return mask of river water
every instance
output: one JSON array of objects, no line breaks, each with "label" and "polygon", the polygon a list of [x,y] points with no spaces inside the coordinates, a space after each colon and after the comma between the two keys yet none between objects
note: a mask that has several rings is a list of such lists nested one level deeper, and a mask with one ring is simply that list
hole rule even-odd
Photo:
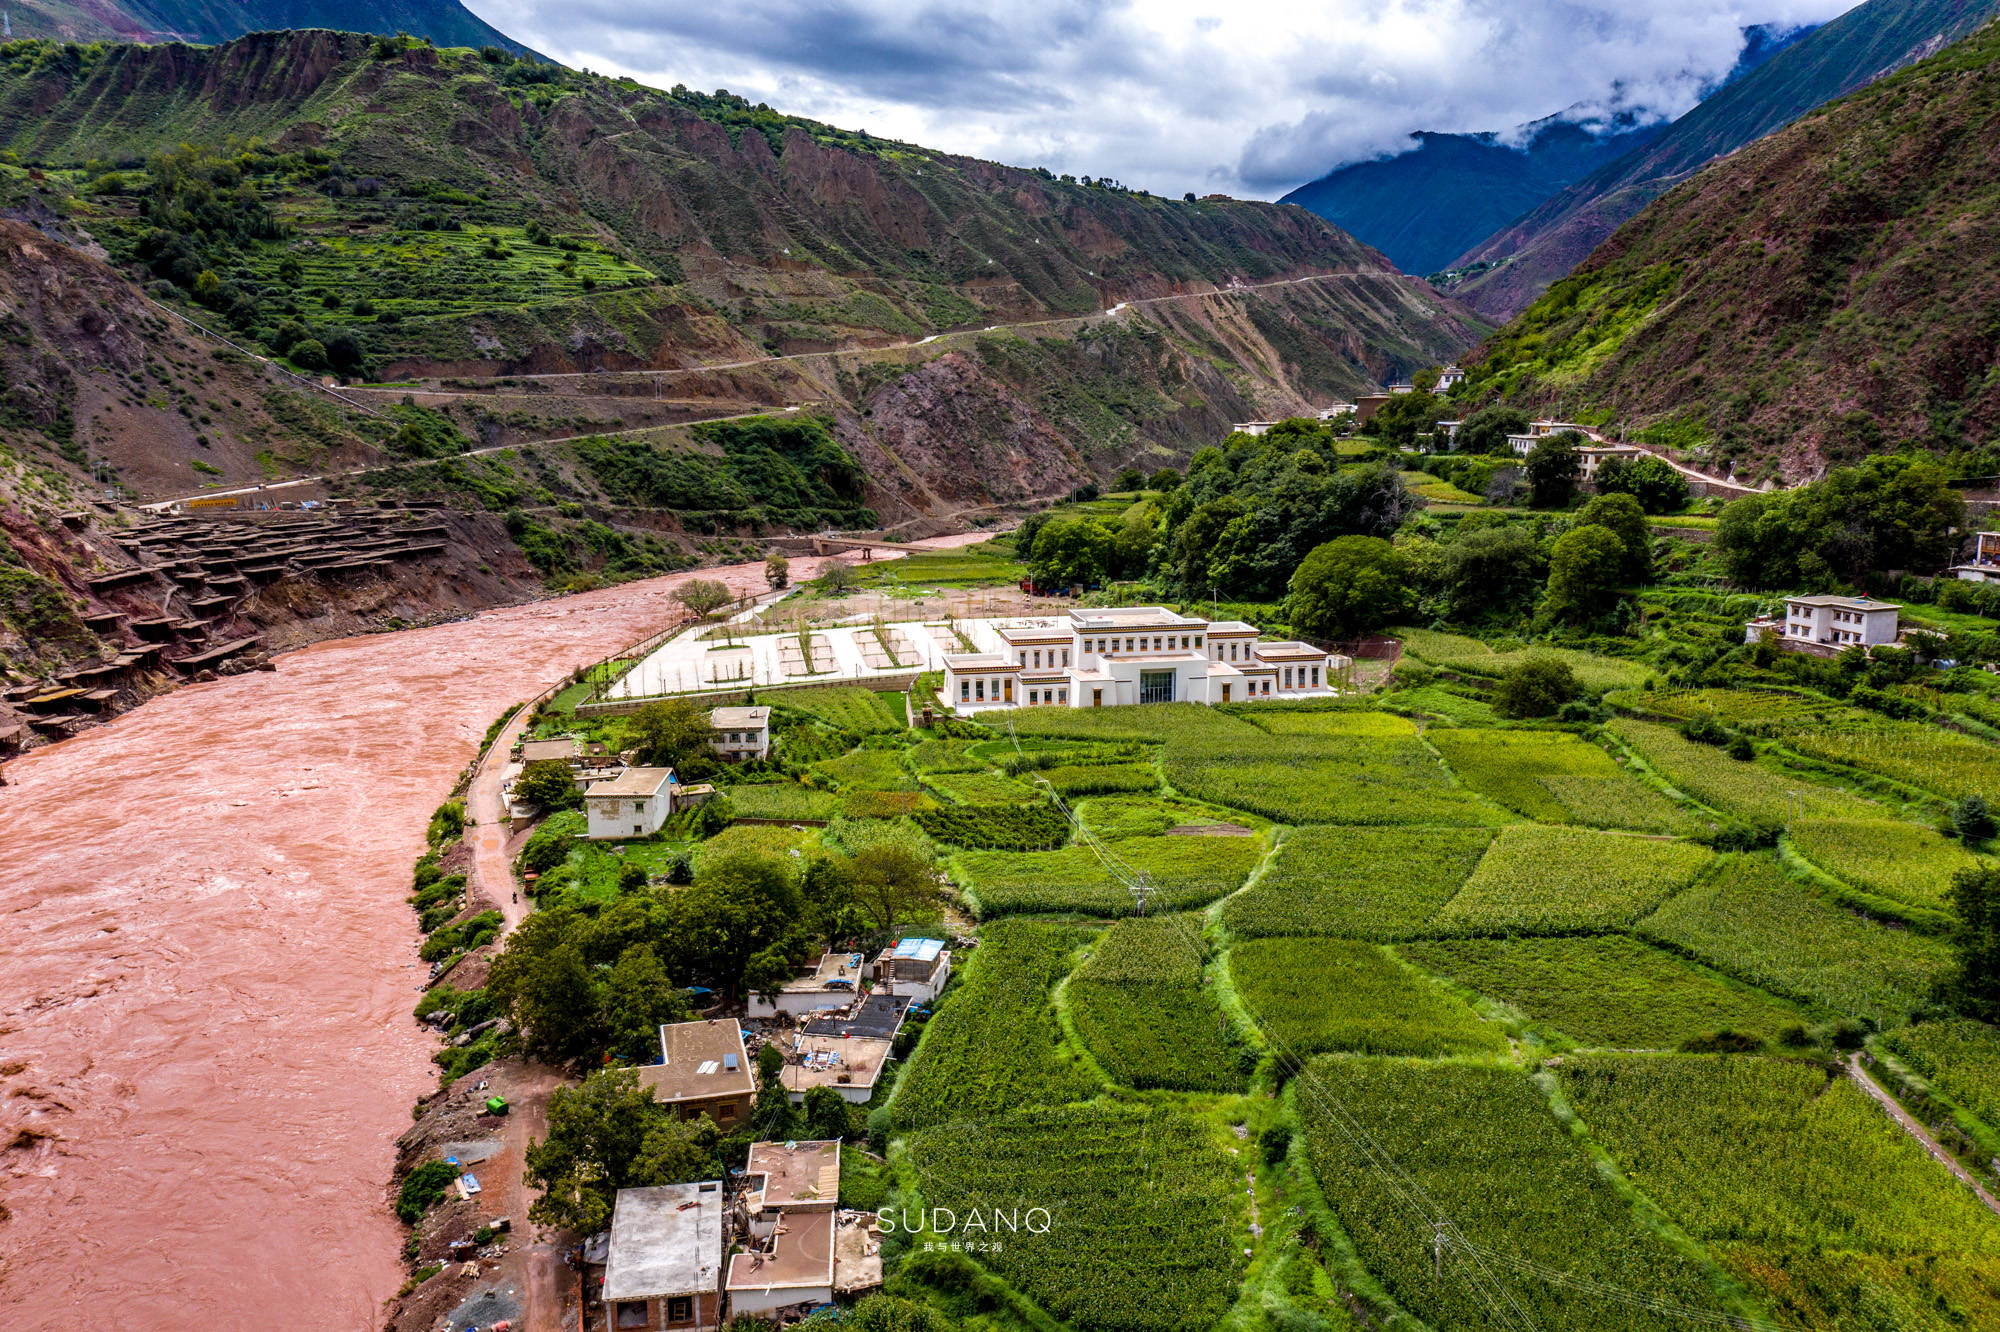
[{"label": "river water", "polygon": [[[126,1329],[373,1328],[401,1281],[400,1233],[383,1193],[413,1100],[434,1085],[430,1041],[409,1016],[421,987],[407,881],[430,815],[497,714],[569,672],[644,637],[667,620],[673,578],[488,613],[455,625],[324,643],[277,658],[277,669],[184,688],[90,732],[9,764],[0,798],[0,1204],[0,1326],[14,1332],[104,1323]],[[762,565],[703,571],[741,591],[762,590]]]}]

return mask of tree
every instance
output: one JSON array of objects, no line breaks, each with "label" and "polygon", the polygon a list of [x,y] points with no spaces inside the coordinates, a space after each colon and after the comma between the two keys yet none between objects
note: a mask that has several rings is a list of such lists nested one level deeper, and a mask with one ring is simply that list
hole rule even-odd
[{"label": "tree", "polygon": [[772,551],[767,557],[765,564],[765,575],[768,585],[774,590],[782,589],[788,586],[790,578],[790,568],[788,559],[780,552]]},{"label": "tree", "polygon": [[1470,454],[1503,455],[1513,452],[1507,436],[1527,434],[1531,423],[1526,412],[1516,408],[1495,404],[1477,410],[1465,418],[1457,433],[1456,442],[1457,451]]},{"label": "tree", "polygon": [[1430,434],[1445,411],[1444,401],[1428,391],[1419,390],[1391,396],[1388,402],[1380,406],[1362,429],[1363,433],[1372,434],[1386,444],[1399,447],[1413,445],[1419,435]]},{"label": "tree", "polygon": [[1583,436],[1573,431],[1563,431],[1542,437],[1527,455],[1524,466],[1533,494],[1533,503],[1539,508],[1559,508],[1568,504],[1581,472],[1581,460],[1576,447]]},{"label": "tree", "polygon": [[1117,491],[1128,492],[1141,490],[1145,484],[1145,477],[1142,471],[1135,466],[1128,465],[1121,469],[1115,480],[1113,488]]},{"label": "tree", "polygon": [[1947,892],[1958,919],[1952,935],[1955,965],[1943,985],[1943,997],[1963,1014],[1989,1023],[2000,1021],[2000,869],[1984,866],[1960,871]]},{"label": "tree", "polygon": [[868,847],[851,860],[854,901],[866,917],[884,934],[894,934],[898,923],[942,902],[943,896],[933,863],[903,845],[891,843]]},{"label": "tree", "polygon": [[1111,568],[1116,557],[1116,537],[1105,526],[1089,518],[1055,518],[1044,524],[1036,535],[1028,562],[1031,578],[1040,586],[1086,585],[1101,582]]},{"label": "tree", "polygon": [[561,1065],[582,1059],[601,1046],[600,1000],[593,974],[568,932],[570,919],[567,912],[535,912],[510,935],[501,956],[493,963],[486,988],[489,999],[509,1013],[522,1038],[525,1053]]},{"label": "tree", "polygon": [[1394,621],[1410,607],[1409,562],[1389,541],[1375,537],[1346,535],[1312,549],[1291,578],[1285,610],[1288,621],[1300,632],[1317,639],[1347,639]]},{"label": "tree", "polygon": [[1946,470],[1932,459],[1911,453],[1873,457],[1855,467],[1833,469],[1823,480],[1790,490],[1741,498],[1723,508],[1713,545],[1731,581],[1748,587],[1825,588],[1874,570],[1933,569],[1947,563],[1954,544],[1952,530],[1965,522],[1964,497],[1949,485]]},{"label": "tree", "polygon": [[674,767],[683,778],[698,777],[713,771],[717,763],[712,745],[713,732],[705,709],[689,698],[669,698],[647,704],[631,715],[626,724],[626,736],[641,766]]},{"label": "tree", "polygon": [[327,369],[329,365],[327,350],[324,344],[315,338],[307,337],[294,343],[287,354],[290,360],[302,369],[309,371],[319,371]]},{"label": "tree", "polygon": [[852,1131],[852,1117],[848,1104],[833,1087],[817,1086],[806,1091],[803,1102],[803,1132],[807,1138],[815,1140],[835,1140],[847,1138]]},{"label": "tree", "polygon": [[1548,561],[1540,543],[1522,526],[1514,524],[1465,530],[1462,523],[1459,537],[1444,549],[1443,590],[1450,615],[1457,619],[1472,619],[1490,611],[1516,609],[1530,604],[1542,586]]},{"label": "tree", "polygon": [[1111,567],[1118,576],[1132,578],[1145,575],[1150,554],[1158,539],[1155,513],[1148,507],[1129,514],[1114,534]]},{"label": "tree", "polygon": [[1554,618],[1574,623],[1593,619],[1609,611],[1616,604],[1626,552],[1624,544],[1612,531],[1598,526],[1576,527],[1556,540],[1551,552],[1549,577],[1545,609]]},{"label": "tree", "polygon": [[1631,495],[1647,514],[1675,513],[1686,507],[1690,493],[1687,481],[1664,460],[1650,455],[1629,462],[1619,458],[1607,458],[1597,469],[1595,481],[1599,493],[1623,493]]},{"label": "tree", "polygon": [[1574,527],[1597,526],[1609,531],[1620,540],[1625,552],[1619,572],[1626,585],[1643,584],[1652,580],[1651,535],[1646,523],[1644,511],[1637,500],[1629,494],[1614,493],[1594,497],[1585,503],[1574,521]]},{"label": "tree", "polygon": [[825,566],[816,582],[821,591],[832,594],[844,593],[857,585],[858,579],[852,567],[842,562],[835,560]]},{"label": "tree", "polygon": [[545,1191],[529,1208],[529,1219],[545,1225],[586,1232],[601,1230],[608,1224],[618,1189],[694,1181],[715,1177],[721,1167],[713,1149],[719,1139],[712,1121],[677,1122],[671,1109],[656,1104],[653,1089],[642,1085],[631,1069],[606,1069],[591,1074],[578,1086],[557,1088],[548,1099],[546,1137],[530,1144],[525,1154],[526,1178]]},{"label": "tree", "polygon": [[2000,829],[1986,800],[1976,793],[1961,799],[1954,808],[1952,816],[1954,829],[1964,841],[1975,844],[1992,838]]},{"label": "tree", "polygon": [[1149,490],[1163,494],[1169,493],[1177,489],[1182,482],[1181,474],[1173,468],[1163,468],[1153,474],[1147,481],[1146,485]]},{"label": "tree", "polygon": [[690,579],[675,590],[673,598],[699,618],[704,618],[734,601],[735,597],[721,581],[708,579]]},{"label": "tree", "polygon": [[1494,695],[1494,707],[1502,716],[1518,719],[1553,715],[1566,703],[1579,696],[1581,689],[1569,664],[1560,658],[1541,653],[1534,653],[1504,673]]},{"label": "tree", "polygon": [[785,936],[797,920],[800,907],[799,891],[785,860],[748,850],[704,857],[693,884],[666,899],[674,918],[672,931],[675,946],[667,955],[690,966],[732,994],[740,993],[749,960]]},{"label": "tree", "polygon": [[660,1052],[660,1027],[692,1019],[692,1011],[680,989],[672,984],[650,945],[636,944],[626,949],[607,975],[601,1006],[602,1018],[612,1055],[632,1063],[655,1062]]},{"label": "tree", "polygon": [[513,790],[516,797],[537,805],[548,811],[578,808],[583,804],[582,793],[576,784],[568,763],[562,760],[539,760],[526,764],[515,782]]},{"label": "tree", "polygon": [[775,1003],[777,996],[799,971],[792,961],[789,950],[780,941],[767,947],[751,957],[746,964],[743,977],[743,987],[745,992]]}]

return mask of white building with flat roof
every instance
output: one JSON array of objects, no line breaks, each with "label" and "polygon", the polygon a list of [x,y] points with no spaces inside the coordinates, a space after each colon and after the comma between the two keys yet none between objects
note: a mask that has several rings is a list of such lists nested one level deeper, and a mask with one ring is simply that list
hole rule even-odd
[{"label": "white building with flat roof", "polygon": [[991,628],[998,645],[992,650],[945,654],[942,700],[961,714],[1020,706],[1093,707],[1180,701],[1211,704],[1270,699],[1331,696],[1348,659],[1301,642],[1265,642],[1251,625],[1182,615],[1160,606],[1076,609],[1059,618],[997,622]]},{"label": "white building with flat roof", "polygon": [[655,1187],[622,1189],[616,1193],[601,1295],[612,1327],[620,1332],[665,1332],[669,1329],[719,1327],[721,1315],[722,1271],[725,1237],[724,1193],[720,1180]]},{"label": "white building with flat roof", "polygon": [[768,759],[770,750],[769,707],[755,706],[751,707],[720,707],[710,710],[709,719],[713,735],[711,744],[721,758],[733,762]]},{"label": "white building with flat roof", "polygon": [[585,792],[588,839],[609,840],[645,837],[657,832],[672,812],[674,790],[677,780],[673,768],[627,768],[616,778],[594,783]]},{"label": "white building with flat roof", "polygon": [[1827,655],[1853,647],[1896,646],[1900,641],[1899,605],[1875,601],[1868,597],[1825,596],[1787,597],[1783,616],[1752,620],[1746,625],[1745,642],[1754,644],[1766,632],[1774,633],[1781,648]]}]

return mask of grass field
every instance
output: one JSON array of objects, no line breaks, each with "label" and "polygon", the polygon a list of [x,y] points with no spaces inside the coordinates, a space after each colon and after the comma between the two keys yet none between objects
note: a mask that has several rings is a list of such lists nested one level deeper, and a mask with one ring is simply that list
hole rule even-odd
[{"label": "grass field", "polygon": [[1266,820],[1243,812],[1189,800],[1150,796],[1116,795],[1085,799],[1076,806],[1078,816],[1085,826],[1100,837],[1113,840],[1136,836],[1162,836],[1175,827],[1227,824],[1261,830],[1269,825]]},{"label": "grass field", "polygon": [[1134,1088],[1210,1092],[1241,1091],[1247,1084],[1243,1054],[1230,1022],[1203,985],[1203,953],[1197,923],[1168,917],[1127,918],[1115,924],[1070,981],[1066,993],[1077,1032],[1105,1070],[1120,1083]]},{"label": "grass field", "polygon": [[[1135,903],[1129,890],[1086,847],[1074,846],[1055,851],[1030,853],[968,852],[954,858],[955,875],[976,900],[981,917],[1031,912],[1070,912],[1107,917],[1131,914]],[[1168,910],[1201,906],[1239,887],[1264,853],[1264,839],[1232,837],[1131,837],[1115,843],[1115,853],[1135,873],[1146,875],[1155,890],[1153,901]]]},{"label": "grass field", "polygon": [[1459,891],[1491,843],[1494,834],[1485,829],[1374,827],[1366,828],[1300,828],[1287,833],[1271,865],[1255,884],[1227,902],[1221,918],[1232,933],[1247,937],[1283,935],[1341,935],[1372,939],[1401,939],[1420,931],[1429,918]]},{"label": "grass field", "polygon": [[954,1124],[918,1134],[909,1155],[928,1206],[948,1208],[960,1222],[971,1213],[1019,1215],[1044,1208],[1046,1233],[1001,1231],[998,1252],[981,1252],[977,1258],[1067,1325],[1089,1332],[1207,1332],[1233,1304],[1243,1272],[1240,1166],[1207,1123],[1171,1109],[1144,1110],[1092,1106],[1033,1112],[976,1125]]},{"label": "grass field", "polygon": [[1269,734],[1250,728],[1247,733],[1194,735],[1167,743],[1164,772],[1175,789],[1203,800],[1239,807],[1282,822],[1298,824],[1427,824],[1488,825],[1506,821],[1509,816],[1455,786],[1430,750],[1418,739],[1370,736],[1334,738],[1315,734]]},{"label": "grass field", "polygon": [[1747,987],[1731,984],[1666,952],[1623,936],[1419,941],[1403,944],[1399,951],[1418,965],[1513,1007],[1542,1030],[1559,1032],[1581,1046],[1620,1049],[1671,1049],[1686,1039],[1726,1029],[1771,1041],[1785,1025],[1801,1020],[1797,1007]]},{"label": "grass field", "polygon": [[895,1090],[891,1104],[896,1123],[910,1128],[963,1119],[987,1119],[1033,1105],[1056,1105],[1089,1098],[1097,1089],[1075,1061],[1058,1049],[1059,1035],[1048,992],[1068,970],[1071,953],[1092,937],[1089,931],[1058,924],[1016,921],[986,926],[963,979],[937,1010]]},{"label": "grass field", "polygon": [[1027,783],[992,772],[951,772],[926,779],[927,784],[941,795],[957,803],[971,805],[996,805],[1044,802],[1043,794]]},{"label": "grass field", "polygon": [[810,770],[817,777],[835,784],[840,789],[895,790],[915,787],[917,779],[902,766],[900,751],[888,749],[861,749],[838,758],[813,763]]},{"label": "grass field", "polygon": [[1663,1332],[1663,1320],[1590,1292],[1498,1268],[1498,1281],[1533,1322],[1500,1315],[1477,1293],[1462,1255],[1449,1255],[1438,1272],[1429,1217],[1407,1206],[1408,1184],[1388,1188],[1384,1174],[1336,1122],[1336,1103],[1376,1149],[1450,1217],[1471,1244],[1561,1271],[1575,1278],[1654,1296],[1712,1313],[1722,1312],[1705,1270],[1649,1232],[1554,1114],[1528,1077],[1515,1069],[1329,1056],[1315,1059],[1292,1093],[1306,1133],[1309,1159],[1324,1194],[1368,1269],[1400,1304],[1435,1329],[1476,1332],[1531,1325],[1549,1332]]},{"label": "grass field", "polygon": [[[1566,1096],[1595,1136],[1681,1227],[1700,1240],[1723,1245],[1729,1266],[1753,1280],[1791,1252],[1810,1251],[1904,1256],[1923,1255],[1948,1268],[1958,1258],[2000,1256],[2000,1219],[1990,1213],[1840,1071],[1807,1061],[1740,1056],[1591,1056],[1569,1059],[1557,1072]],[[1887,1297],[1932,1307],[1960,1326],[1982,1325],[1949,1317],[1949,1298],[1927,1279],[1886,1293]],[[1784,1288],[1797,1289],[1797,1275],[1785,1273]],[[1870,1326],[1844,1319],[1831,1326]],[[1994,1291],[1982,1303],[1993,1308]]]},{"label": "grass field", "polygon": [[1657,906],[1701,871],[1713,859],[1710,851],[1692,844],[1555,827],[1519,826],[1503,829],[1462,890],[1432,917],[1432,926],[1449,933],[1555,933],[1616,929]]},{"label": "grass field", "polygon": [[1939,940],[1873,923],[1820,899],[1765,855],[1730,856],[1714,873],[1673,897],[1637,924],[1638,933],[1684,952],[1728,974],[1789,998],[1823,1004],[1841,1013],[1887,1023],[1900,1022],[1929,995],[1950,964],[1949,949]]},{"label": "grass field", "polygon": [[1332,1052],[1428,1057],[1504,1054],[1507,1048],[1504,1032],[1479,1018],[1467,1004],[1392,957],[1379,945],[1339,939],[1287,938],[1248,940],[1232,948],[1227,958],[1232,984],[1281,1054],[1303,1055]]},{"label": "grass field", "polygon": [[765,855],[788,856],[790,851],[804,847],[814,836],[813,831],[776,826],[754,825],[733,825],[695,846],[693,856],[695,869],[698,874],[703,865],[723,856],[736,852],[752,852]]}]

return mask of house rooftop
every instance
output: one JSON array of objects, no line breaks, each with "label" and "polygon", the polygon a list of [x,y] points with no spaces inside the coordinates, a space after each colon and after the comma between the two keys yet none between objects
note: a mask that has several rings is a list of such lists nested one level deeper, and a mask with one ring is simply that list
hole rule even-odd
[{"label": "house rooftop", "polygon": [[[814,968],[794,978],[783,987],[786,992],[802,992],[844,988],[851,993],[855,991],[865,965],[865,956],[858,952],[829,952],[823,954]],[[834,982],[845,982],[844,986]]]},{"label": "house rooftop", "polygon": [[754,1094],[755,1084],[737,1020],[730,1018],[662,1025],[661,1031],[663,1063],[639,1068],[640,1082],[655,1089],[656,1100],[662,1103]]},{"label": "house rooftop", "polygon": [[948,653],[943,655],[943,661],[948,668],[958,671],[1008,668],[1014,665],[1002,654],[994,652],[978,652],[974,653]]},{"label": "house rooftop", "polygon": [[626,769],[615,778],[594,782],[585,793],[592,797],[637,797],[654,795],[664,786],[675,781],[674,770],[670,768],[634,767]]},{"label": "house rooftop", "polygon": [[803,1034],[813,1037],[856,1038],[891,1040],[900,1028],[913,1002],[912,998],[891,994],[874,994],[847,1010],[819,1013],[803,1024]]},{"label": "house rooftop", "polygon": [[579,756],[580,746],[575,737],[566,736],[548,739],[533,739],[524,741],[521,748],[523,763],[556,760],[567,760]]},{"label": "house rooftop", "polygon": [[802,1058],[800,1063],[787,1062],[781,1073],[781,1081],[788,1091],[802,1093],[816,1086],[849,1087],[865,1090],[873,1087],[891,1054],[892,1042],[888,1039],[831,1037],[801,1034],[792,1041],[792,1052]]},{"label": "house rooftop", "polygon": [[996,626],[996,632],[1007,642],[1029,642],[1068,641],[1073,631],[1071,627],[1054,620],[1043,619],[1014,624]]},{"label": "house rooftop", "polygon": [[1231,636],[1246,635],[1255,636],[1259,631],[1249,624],[1239,621],[1216,621],[1208,625],[1208,632],[1213,636]]},{"label": "house rooftop", "polygon": [[1808,605],[1816,607],[1875,612],[1901,610],[1900,604],[1876,601],[1866,597],[1851,597],[1827,595],[1812,596],[1794,596],[1785,598],[1788,605]]},{"label": "house rooftop", "polygon": [[833,1283],[835,1216],[831,1210],[788,1210],[780,1214],[769,1253],[749,1252],[732,1255],[725,1288],[733,1292],[830,1287]]},{"label": "house rooftop", "polygon": [[838,1140],[759,1142],[751,1145],[744,1173],[749,1177],[761,1177],[749,1200],[750,1210],[816,1204],[830,1208],[837,1202],[840,1164],[840,1144]]},{"label": "house rooftop", "polygon": [[1080,628],[1094,631],[1165,627],[1197,626],[1206,623],[1198,618],[1179,615],[1165,607],[1155,606],[1077,609],[1069,611],[1071,620]]},{"label": "house rooftop", "polygon": [[1320,659],[1329,655],[1324,651],[1301,641],[1279,641],[1259,644],[1254,649],[1255,656],[1259,658],[1275,658],[1280,659],[1295,658]]},{"label": "house rooftop", "polygon": [[760,729],[768,726],[771,708],[764,706],[751,707],[718,707],[710,711],[709,718],[712,729]]},{"label": "house rooftop", "polygon": [[723,1190],[719,1180],[659,1187],[622,1189],[616,1196],[602,1296],[607,1301],[644,1299],[711,1292],[718,1286],[723,1248]]}]

